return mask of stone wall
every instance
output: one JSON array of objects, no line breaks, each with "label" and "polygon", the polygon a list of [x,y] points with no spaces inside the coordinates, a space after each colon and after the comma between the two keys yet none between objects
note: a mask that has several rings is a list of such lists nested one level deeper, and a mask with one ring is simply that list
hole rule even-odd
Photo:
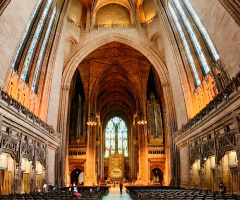
[{"label": "stone wall", "polygon": [[196,12],[206,29],[210,36],[216,48],[219,53],[221,58],[223,61],[230,76],[231,77],[235,76],[240,69],[240,64],[239,66],[240,60],[239,52],[240,44],[236,41],[240,41],[240,27],[237,23],[232,17],[218,0],[209,0],[208,3],[203,3],[198,0],[189,0],[193,8]]},{"label": "stone wall", "polygon": [[129,24],[131,20],[130,19],[130,13],[128,9],[123,6],[116,4],[107,4],[109,5],[104,6],[98,10],[96,14],[96,18],[95,25],[102,24],[113,24],[111,23],[118,24]]},{"label": "stone wall", "polygon": [[76,23],[80,23],[81,22],[82,12],[82,3],[78,0],[72,0],[71,3],[69,10],[69,13],[68,18],[76,22]]},{"label": "stone wall", "polygon": [[144,0],[142,5],[143,7],[145,18],[146,22],[147,21],[155,16],[156,16],[157,12],[155,5],[154,0]]},{"label": "stone wall", "polygon": [[0,75],[0,86],[4,88],[6,81],[7,77],[10,71],[10,69],[18,47],[25,31],[28,23],[32,15],[34,9],[37,3],[37,0],[22,0],[20,1],[16,0],[12,0],[7,6],[0,17],[0,58],[1,56],[0,63],[1,72]]}]

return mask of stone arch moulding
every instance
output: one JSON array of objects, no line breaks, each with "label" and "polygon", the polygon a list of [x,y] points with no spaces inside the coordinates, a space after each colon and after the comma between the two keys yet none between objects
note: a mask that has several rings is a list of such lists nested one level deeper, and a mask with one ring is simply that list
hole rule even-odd
[{"label": "stone arch moulding", "polygon": [[84,167],[80,166],[82,165],[76,164],[74,165],[72,165],[69,170],[69,174],[70,174],[76,169],[80,169],[83,173],[84,171]]},{"label": "stone arch moulding", "polygon": [[164,175],[165,173],[165,171],[164,166],[163,166],[159,164],[155,164],[151,166],[150,169],[150,173],[153,169],[157,168],[160,169],[163,173]]},{"label": "stone arch moulding", "polygon": [[[166,107],[166,114],[165,119],[168,125],[168,137],[170,137],[174,129],[174,124],[176,124],[176,116],[175,109],[171,87],[167,68],[158,55],[150,48],[146,45],[140,42],[119,34],[113,34],[106,36],[100,37],[96,40],[94,40],[81,47],[65,64],[63,72],[61,87],[60,100],[58,120],[58,124],[57,128],[58,132],[62,133],[62,148],[66,149],[67,120],[68,112],[69,90],[70,90],[71,81],[75,71],[83,59],[93,51],[102,46],[111,42],[117,42],[125,44],[137,50],[145,56],[150,62],[156,70],[160,78],[164,93],[164,99]],[[62,176],[65,176],[65,164],[63,161],[62,172]],[[62,151],[62,160],[65,160],[65,156],[66,152]]]}]

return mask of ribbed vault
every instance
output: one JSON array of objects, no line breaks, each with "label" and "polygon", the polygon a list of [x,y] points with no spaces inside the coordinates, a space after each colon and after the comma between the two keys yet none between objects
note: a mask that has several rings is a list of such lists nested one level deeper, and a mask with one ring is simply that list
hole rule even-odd
[{"label": "ribbed vault", "polygon": [[111,116],[115,115],[127,119],[131,122],[133,118],[134,114],[138,113],[144,106],[146,101],[147,83],[151,64],[140,52],[124,44],[116,42],[112,42],[102,46],[91,53],[82,61],[78,67],[82,80],[87,102],[92,105],[92,109],[99,113],[102,122],[106,121]]}]

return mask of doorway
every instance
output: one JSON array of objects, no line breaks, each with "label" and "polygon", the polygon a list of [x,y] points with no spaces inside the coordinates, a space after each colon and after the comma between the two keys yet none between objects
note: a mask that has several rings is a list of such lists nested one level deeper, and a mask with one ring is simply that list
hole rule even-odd
[{"label": "doorway", "polygon": [[163,174],[162,170],[158,168],[154,168],[151,172],[150,178],[152,179],[150,180],[154,182],[152,183],[158,183],[162,185],[163,179]]},{"label": "doorway", "polygon": [[78,169],[73,170],[70,175],[71,179],[71,184],[74,185],[72,184],[78,185],[79,183],[79,176],[82,172],[82,170],[81,170],[77,168]]},{"label": "doorway", "polygon": [[1,170],[1,185],[2,191],[1,189],[1,194],[11,194],[12,192],[12,172],[10,171],[5,171]]}]

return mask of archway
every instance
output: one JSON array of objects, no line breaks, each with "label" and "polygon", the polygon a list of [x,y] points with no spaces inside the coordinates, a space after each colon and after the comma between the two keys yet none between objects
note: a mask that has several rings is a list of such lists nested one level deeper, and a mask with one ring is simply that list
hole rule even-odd
[{"label": "archway", "polygon": [[[166,107],[166,115],[163,117],[170,119],[165,122],[169,124],[166,129],[166,133],[167,137],[169,136],[168,132],[172,132],[172,124],[176,124],[176,118],[175,111],[170,84],[168,73],[166,67],[163,63],[158,55],[151,49],[147,46],[131,39],[125,38],[118,35],[114,35],[112,36],[107,36],[101,37],[93,42],[91,42],[86,46],[84,46],[69,60],[64,68],[62,80],[61,93],[61,98],[59,110],[59,121],[58,128],[59,132],[67,133],[67,127],[68,109],[67,105],[69,105],[69,92],[72,78],[77,68],[86,56],[96,49],[106,44],[113,42],[118,42],[129,46],[134,49],[138,51],[147,58],[156,70],[160,78],[162,85],[164,85],[163,94]],[[170,163],[170,149],[172,148],[166,148],[166,163]],[[168,164],[166,169],[166,173],[169,178],[170,176],[170,165]],[[66,136],[64,133],[63,136],[63,148],[66,149],[65,146],[67,145],[64,141],[66,141]],[[168,147],[172,145],[169,145],[169,139],[166,139],[166,146]],[[97,94],[93,93],[89,95],[90,99]],[[61,159],[65,160],[65,154],[64,152]],[[166,179],[166,184],[169,184],[170,179]],[[64,175],[64,171],[62,171],[62,175]],[[62,167],[65,169],[65,166]]]},{"label": "archway", "polygon": [[2,191],[0,191],[2,195],[9,194],[10,194],[14,191],[12,191],[12,186],[13,182],[12,181],[14,170],[14,161],[10,154],[5,153],[1,153],[0,156],[0,176],[1,184],[0,182],[1,190]]},{"label": "archway", "polygon": [[77,168],[71,172],[70,176],[71,178],[71,182],[70,182],[73,186],[74,184],[77,185],[79,184],[79,177],[82,172],[82,170],[81,170]]},{"label": "archway", "polygon": [[153,168],[155,169],[151,170],[150,178],[152,182],[153,180],[153,183],[160,184],[162,185],[163,180],[164,182],[163,178],[163,174],[162,170],[158,168]]}]

